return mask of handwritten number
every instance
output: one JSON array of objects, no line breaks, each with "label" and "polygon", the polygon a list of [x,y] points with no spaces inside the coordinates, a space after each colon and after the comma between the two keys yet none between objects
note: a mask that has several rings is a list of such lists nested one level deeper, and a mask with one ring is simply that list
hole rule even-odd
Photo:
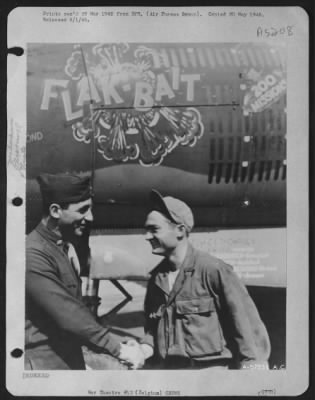
[{"label": "handwritten number", "polygon": [[287,26],[287,31],[289,36],[292,36],[293,34],[293,26]]},{"label": "handwritten number", "polygon": [[258,27],[257,30],[257,37],[262,36],[263,35],[263,31],[261,27]]},{"label": "handwritten number", "polygon": [[278,29],[273,27],[263,29],[260,25],[257,29],[256,35],[257,33],[257,37],[261,37],[264,36],[267,38],[271,36],[272,37],[278,36],[279,35],[283,35],[287,34],[287,36],[291,36],[294,34],[293,31],[293,25],[287,25],[289,26],[284,26]]}]

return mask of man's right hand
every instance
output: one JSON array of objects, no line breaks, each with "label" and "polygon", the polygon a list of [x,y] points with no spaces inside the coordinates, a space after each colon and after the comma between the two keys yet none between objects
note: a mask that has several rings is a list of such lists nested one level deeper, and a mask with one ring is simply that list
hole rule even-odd
[{"label": "man's right hand", "polygon": [[119,357],[121,361],[122,361],[129,365],[131,369],[137,369],[142,368],[144,364],[146,359],[150,357],[153,353],[153,349],[149,345],[140,344],[135,340],[131,339],[126,343],[121,343],[121,349]]}]

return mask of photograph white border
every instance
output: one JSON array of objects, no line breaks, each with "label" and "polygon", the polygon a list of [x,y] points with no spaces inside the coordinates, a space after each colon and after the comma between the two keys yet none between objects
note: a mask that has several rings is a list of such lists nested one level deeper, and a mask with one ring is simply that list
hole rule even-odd
[{"label": "photograph white border", "polygon": [[[44,7],[21,7],[13,10],[8,17],[8,47],[21,47],[26,50],[27,43],[81,43],[105,41],[109,43],[118,42],[162,42],[267,42],[272,43],[285,42],[288,54],[287,63],[287,236],[287,346],[285,370],[257,371],[213,371],[210,377],[207,371],[89,371],[49,371],[48,377],[41,376],[25,379],[23,358],[13,358],[10,353],[16,348],[24,349],[25,206],[26,83],[26,53],[19,57],[8,55],[7,134],[16,162],[7,164],[7,245],[6,352],[6,385],[9,392],[15,395],[74,396],[102,395],[123,396],[141,389],[146,396],[153,392],[160,392],[164,396],[174,391],[179,391],[181,396],[204,395],[260,395],[264,394],[285,395],[299,395],[307,389],[309,380],[309,338],[308,303],[309,299],[308,248],[309,213],[308,208],[308,122],[309,116],[308,93],[308,51],[309,39],[308,14],[300,7],[194,7],[189,10],[200,11],[201,17],[177,17],[161,16],[163,8],[155,8],[161,15],[156,17],[145,17],[147,10],[153,11],[153,7],[110,7],[113,12],[140,11],[144,16],[89,17],[89,22],[44,22],[42,12],[77,11],[106,10],[106,7]],[[280,29],[288,25],[293,26],[293,35],[278,34],[271,37],[257,36],[257,27]],[[16,197],[22,198],[24,204],[20,207],[14,206],[12,200]],[[183,12],[185,8],[168,8],[167,12]],[[235,17],[219,16],[224,12],[236,12]],[[262,13],[263,17],[249,16],[250,12]],[[244,17],[240,13],[248,13]]]}]

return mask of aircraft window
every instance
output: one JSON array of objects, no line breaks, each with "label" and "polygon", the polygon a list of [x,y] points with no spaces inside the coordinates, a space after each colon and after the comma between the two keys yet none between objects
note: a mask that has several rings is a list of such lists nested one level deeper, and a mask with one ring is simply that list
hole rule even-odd
[{"label": "aircraft window", "polygon": [[270,136],[266,136],[266,145],[267,149],[266,154],[267,152],[267,158],[272,158],[275,146],[276,135],[272,135]]},{"label": "aircraft window", "polygon": [[283,161],[282,177],[282,180],[285,180],[286,178],[286,168],[287,170],[286,163],[285,165]]},{"label": "aircraft window", "polygon": [[279,176],[279,174],[281,166],[281,162],[280,160],[276,160],[275,165],[274,180],[278,180]]},{"label": "aircraft window", "polygon": [[216,151],[216,139],[211,139],[210,148],[210,160],[215,160],[216,153],[215,149]]},{"label": "aircraft window", "polygon": [[180,48],[179,51],[181,62],[182,65],[185,69],[188,65],[186,54],[184,49],[182,48]]},{"label": "aircraft window", "polygon": [[239,54],[240,54],[241,63],[246,66],[250,65],[249,64],[248,59],[246,55],[245,50],[241,49],[243,50],[240,50]]},{"label": "aircraft window", "polygon": [[281,113],[281,121],[282,129],[285,133],[286,131],[286,126],[287,122],[286,115],[285,113]]},{"label": "aircraft window", "polygon": [[234,111],[232,115],[232,132],[233,134],[237,133],[238,129],[238,122],[239,116],[239,112],[235,112],[235,108],[233,108],[233,112]]},{"label": "aircraft window", "polygon": [[215,163],[210,163],[209,168],[209,170],[208,183],[212,183],[214,174],[215,167]]},{"label": "aircraft window", "polygon": [[279,144],[279,135],[272,135],[269,137],[267,137],[267,154],[269,158],[270,159],[274,159],[279,157],[275,156],[277,155],[279,148],[278,150]]},{"label": "aircraft window", "polygon": [[[212,103],[212,94],[210,85],[207,83],[205,86],[206,100],[209,105],[213,104]],[[210,125],[210,131],[213,132],[214,132],[212,117],[213,116],[210,116],[209,127]],[[211,115],[211,111],[209,108],[209,114]]]},{"label": "aircraft window", "polygon": [[269,110],[267,109],[262,112],[262,131],[263,133],[267,133],[269,130],[269,124],[268,122]]},{"label": "aircraft window", "polygon": [[228,140],[228,158],[229,160],[233,160],[233,153],[234,143],[234,139],[233,137],[229,137]]},{"label": "aircraft window", "polygon": [[247,176],[248,170],[248,164],[247,162],[243,162],[242,164],[241,173],[241,182],[244,182]]},{"label": "aircraft window", "polygon": [[256,48],[255,50],[257,58],[258,58],[258,62],[261,68],[263,68],[265,65],[264,58],[263,58],[261,53],[261,49]]},{"label": "aircraft window", "polygon": [[195,68],[197,67],[196,56],[195,58],[194,48],[189,48],[187,49],[189,60],[192,66]]},{"label": "aircraft window", "polygon": [[218,64],[222,67],[224,67],[224,61],[222,55],[221,57],[220,49],[216,48],[215,49],[215,53]]},{"label": "aircraft window", "polygon": [[211,67],[214,68],[215,68],[216,64],[214,57],[214,55],[213,55],[211,50],[208,46],[206,49],[206,50],[208,61]]},{"label": "aircraft window", "polygon": [[250,164],[249,171],[249,181],[251,182],[253,179],[255,172],[255,168],[256,164],[255,162],[251,162]]},{"label": "aircraft window", "polygon": [[233,53],[233,58],[236,65],[239,66],[241,65],[239,55],[236,49],[233,48],[231,51],[232,55]]},{"label": "aircraft window", "polygon": [[234,164],[230,163],[227,163],[226,165],[226,169],[225,182],[228,183],[230,181],[232,172],[232,165]]},{"label": "aircraft window", "polygon": [[277,122],[278,110],[276,109],[272,109],[274,110],[270,110],[271,116],[271,121],[273,133],[277,133],[278,129],[278,120]]},{"label": "aircraft window", "polygon": [[275,122],[273,117],[273,113],[271,109],[266,111],[267,127],[267,131],[269,132],[274,131],[275,127]]},{"label": "aircraft window", "polygon": [[264,161],[260,161],[258,175],[258,181],[261,181],[263,177],[264,167],[265,163]]},{"label": "aircraft window", "polygon": [[233,123],[232,124],[233,116],[232,114],[234,113],[231,111],[229,111],[227,121],[228,124],[227,129],[229,133],[232,133],[232,129]]},{"label": "aircraft window", "polygon": [[276,114],[274,115],[275,121],[276,129],[278,132],[281,131],[281,114],[282,114],[279,109],[278,107],[274,112]]},{"label": "aircraft window", "polygon": [[174,48],[171,48],[170,51],[170,53],[172,61],[172,65],[175,66],[179,66],[178,58],[176,52]]},{"label": "aircraft window", "polygon": [[286,180],[286,167],[282,166],[282,157],[285,157],[285,140],[284,136],[278,134],[274,135],[253,135],[237,136],[227,135],[224,137],[217,136],[210,139],[208,183],[219,183],[223,181],[226,183],[232,182],[252,182],[256,177],[258,181],[265,181],[282,179]]},{"label": "aircraft window", "polygon": [[236,81],[233,85],[233,98],[235,99],[235,103],[238,104],[242,103],[241,102],[241,99],[243,99],[241,92],[239,89],[239,84],[237,87],[237,83]]},{"label": "aircraft window", "polygon": [[221,51],[224,55],[225,59],[229,66],[233,66],[233,63],[229,52],[228,49],[224,48],[225,49],[221,49]]},{"label": "aircraft window", "polygon": [[242,155],[241,160],[249,160],[251,156],[251,152],[250,151],[251,149],[250,136],[247,136],[247,135],[243,137],[242,150]]},{"label": "aircraft window", "polygon": [[252,123],[251,130],[252,128],[251,132],[253,133],[257,132],[258,128],[257,118],[257,114],[253,114],[251,119]]},{"label": "aircraft window", "polygon": [[233,181],[233,182],[237,182],[239,173],[239,166],[240,166],[239,162],[236,162],[234,165]]},{"label": "aircraft window", "polygon": [[281,66],[281,62],[280,58],[278,54],[278,51],[274,51],[272,52],[271,53],[271,54],[273,58],[274,64],[277,66]]},{"label": "aircraft window", "polygon": [[252,144],[253,158],[256,159],[257,159],[259,154],[259,147],[260,137],[258,136],[254,136],[252,141],[253,145]]},{"label": "aircraft window", "polygon": [[[223,98],[224,104],[229,104],[231,103],[230,92],[230,86],[228,84],[224,84],[223,87]],[[225,118],[224,120],[226,120]]]},{"label": "aircraft window", "polygon": [[254,122],[254,118],[253,114],[250,114],[248,118],[248,129],[247,134],[253,134],[254,130],[253,129]]},{"label": "aircraft window", "polygon": [[270,67],[274,67],[274,61],[273,63],[272,52],[271,54],[270,50],[266,49],[264,49],[264,53],[267,60],[267,62]]},{"label": "aircraft window", "polygon": [[166,68],[170,67],[170,64],[168,55],[166,51],[166,49],[162,48],[161,51],[161,57],[163,60],[163,64]]},{"label": "aircraft window", "polygon": [[202,67],[206,67],[206,63],[203,53],[203,49],[199,48],[197,48],[197,52],[199,61]]},{"label": "aircraft window", "polygon": [[264,117],[263,112],[259,112],[261,113],[257,113],[258,127],[258,133],[260,133],[264,132],[265,128]]},{"label": "aircraft window", "polygon": [[285,139],[281,136],[279,134],[278,139],[278,145],[277,149],[279,152],[283,149],[281,148],[285,148]]},{"label": "aircraft window", "polygon": [[272,167],[272,161],[268,160],[270,161],[267,161],[266,165],[266,169],[265,180],[270,180],[271,171]]},{"label": "aircraft window", "polygon": [[213,132],[213,134],[217,131],[216,120],[212,117],[210,121],[210,130],[212,134]]},{"label": "aircraft window", "polygon": [[222,123],[222,130],[224,135],[227,135],[229,131],[229,114],[227,113],[223,113],[225,114],[220,113],[220,119]]},{"label": "aircraft window", "polygon": [[250,131],[250,119],[249,117],[245,117],[244,120],[244,126],[245,124],[244,128],[246,129],[244,129],[246,134],[248,134]]},{"label": "aircraft window", "polygon": [[219,163],[217,165],[216,179],[216,183],[219,183],[221,179],[222,173],[222,165],[223,164]]},{"label": "aircraft window", "polygon": [[266,137],[265,135],[261,137],[261,151],[262,155],[265,155],[266,153]]},{"label": "aircraft window", "polygon": [[[216,104],[222,104],[222,97],[221,86],[219,85],[215,85],[216,100]],[[222,133],[222,129],[221,127],[220,133]]]},{"label": "aircraft window", "polygon": [[267,57],[265,51],[264,53],[264,49],[262,47],[260,50],[261,57],[264,61],[264,63],[267,67],[268,64],[270,64],[270,62]]},{"label": "aircraft window", "polygon": [[279,110],[278,108],[274,108],[272,112],[273,124],[273,129],[275,133],[279,134],[281,132],[279,132],[281,128],[280,123]]},{"label": "aircraft window", "polygon": [[257,64],[256,61],[255,55],[252,49],[253,48],[250,48],[248,50],[247,49],[248,55],[252,65],[253,65],[255,68]]},{"label": "aircraft window", "polygon": [[237,137],[236,140],[236,148],[235,159],[238,159],[238,161],[241,157],[242,143],[242,139],[239,137]]},{"label": "aircraft window", "polygon": [[221,138],[219,140],[219,153],[218,158],[220,161],[223,160],[224,154],[224,140],[225,139]]}]

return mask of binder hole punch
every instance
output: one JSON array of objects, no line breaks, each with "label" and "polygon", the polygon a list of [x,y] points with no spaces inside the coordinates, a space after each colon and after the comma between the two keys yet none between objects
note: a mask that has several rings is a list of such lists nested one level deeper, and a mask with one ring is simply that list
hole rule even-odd
[{"label": "binder hole punch", "polygon": [[11,54],[18,56],[22,56],[24,53],[24,49],[21,47],[12,47],[8,49],[8,53]]},{"label": "binder hole punch", "polygon": [[11,351],[11,356],[14,358],[19,358],[23,355],[23,351],[21,349],[17,348],[15,348],[15,349]]},{"label": "binder hole punch", "polygon": [[15,197],[14,199],[13,197],[12,204],[15,206],[21,206],[23,203],[23,201],[21,197]]}]

